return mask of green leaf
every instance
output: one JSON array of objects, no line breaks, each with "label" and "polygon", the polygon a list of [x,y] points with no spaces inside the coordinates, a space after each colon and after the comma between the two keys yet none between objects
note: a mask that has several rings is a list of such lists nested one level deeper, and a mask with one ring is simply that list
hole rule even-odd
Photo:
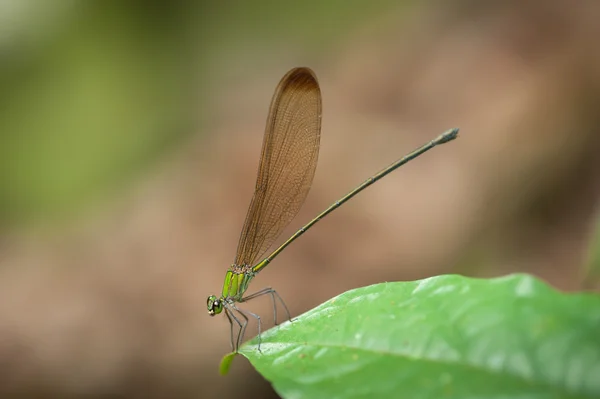
[{"label": "green leaf", "polygon": [[232,352],[225,355],[222,359],[219,368],[219,373],[224,376],[228,374],[230,368],[232,363],[235,356],[235,353]]},{"label": "green leaf", "polygon": [[600,398],[600,297],[592,294],[562,294],[528,275],[514,275],[488,280],[449,275],[412,282],[385,283],[349,291],[296,318],[262,334],[261,353],[257,349],[256,337],[239,350],[284,398],[566,398]]},{"label": "green leaf", "polygon": [[600,287],[600,215],[597,215],[592,234],[586,262],[585,261],[584,274],[584,285],[588,288],[592,289],[596,287]]}]

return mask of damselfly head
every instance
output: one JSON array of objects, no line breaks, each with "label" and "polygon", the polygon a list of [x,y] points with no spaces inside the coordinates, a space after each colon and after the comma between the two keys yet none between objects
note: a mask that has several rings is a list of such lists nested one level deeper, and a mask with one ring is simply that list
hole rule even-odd
[{"label": "damselfly head", "polygon": [[222,312],[223,306],[223,301],[215,296],[216,295],[212,295],[207,298],[207,306],[208,312],[210,316],[213,316]]}]

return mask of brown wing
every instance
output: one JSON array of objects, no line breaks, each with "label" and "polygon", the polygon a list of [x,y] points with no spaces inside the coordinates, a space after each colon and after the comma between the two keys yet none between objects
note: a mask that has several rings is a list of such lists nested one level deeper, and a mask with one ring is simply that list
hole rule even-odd
[{"label": "brown wing", "polygon": [[320,136],[322,106],[320,89],[315,74],[309,68],[295,68],[288,72],[282,79],[276,89],[271,104],[266,126],[255,191],[243,227],[234,264],[239,266],[244,265],[253,265],[267,250],[296,215],[304,202],[311,186],[317,164]]}]

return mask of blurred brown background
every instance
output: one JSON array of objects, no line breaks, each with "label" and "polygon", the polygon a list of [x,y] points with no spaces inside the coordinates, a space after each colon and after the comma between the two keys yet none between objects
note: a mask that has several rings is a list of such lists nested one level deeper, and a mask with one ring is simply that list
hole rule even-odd
[{"label": "blurred brown background", "polygon": [[[432,151],[373,186],[327,218],[291,246],[253,282],[251,289],[275,286],[295,316],[344,291],[382,281],[416,279],[449,272],[488,277],[514,272],[531,272],[559,289],[571,291],[590,287],[584,271],[599,193],[600,100],[600,3],[594,1],[412,2],[381,1],[227,2],[83,2],[56,0],[38,4],[13,0],[0,5],[0,395],[44,397],[275,397],[268,384],[240,357],[227,377],[218,376],[219,358],[229,350],[229,326],[225,318],[206,315],[206,296],[220,291],[226,269],[233,259],[239,234],[252,193],[269,101],[279,79],[293,66],[310,66],[319,76],[324,107],[320,157],[315,180],[304,207],[280,241],[371,174],[450,127],[461,127],[460,139]],[[266,299],[250,303],[251,310],[269,316],[271,303]]]}]

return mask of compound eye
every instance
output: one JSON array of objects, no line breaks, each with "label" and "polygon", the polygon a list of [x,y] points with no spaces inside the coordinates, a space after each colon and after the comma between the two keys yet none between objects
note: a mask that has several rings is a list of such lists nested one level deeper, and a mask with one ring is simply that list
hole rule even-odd
[{"label": "compound eye", "polygon": [[222,299],[216,297],[216,296],[212,295],[207,298],[207,308],[209,315],[213,316],[222,312],[223,304],[223,303]]},{"label": "compound eye", "polygon": [[218,306],[219,301],[216,296],[212,295],[207,298],[207,308],[209,311],[209,312],[214,310],[215,307]]}]

